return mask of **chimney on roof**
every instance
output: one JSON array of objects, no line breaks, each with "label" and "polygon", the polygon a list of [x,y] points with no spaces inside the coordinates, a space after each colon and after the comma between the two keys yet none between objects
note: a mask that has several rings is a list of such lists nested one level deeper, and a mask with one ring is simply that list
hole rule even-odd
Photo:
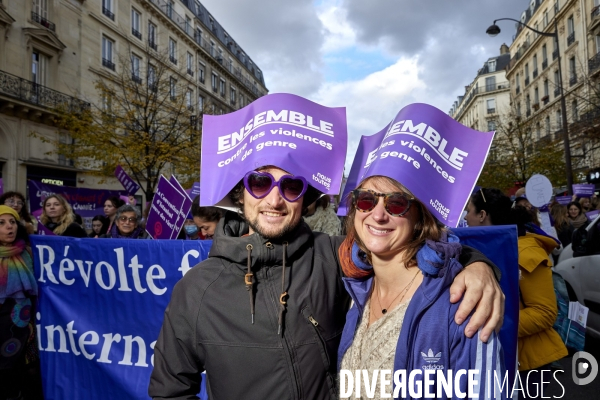
[{"label": "chimney on roof", "polygon": [[504,43],[503,43],[500,48],[500,55],[503,55],[509,53],[509,47]]}]

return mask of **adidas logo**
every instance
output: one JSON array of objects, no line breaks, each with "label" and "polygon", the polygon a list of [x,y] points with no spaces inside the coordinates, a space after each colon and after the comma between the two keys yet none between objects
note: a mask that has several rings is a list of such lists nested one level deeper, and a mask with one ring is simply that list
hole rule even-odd
[{"label": "adidas logo", "polygon": [[421,353],[422,356],[425,361],[429,363],[433,363],[439,361],[441,357],[442,353],[440,352],[434,355],[432,349],[429,349],[427,354],[422,352]]}]

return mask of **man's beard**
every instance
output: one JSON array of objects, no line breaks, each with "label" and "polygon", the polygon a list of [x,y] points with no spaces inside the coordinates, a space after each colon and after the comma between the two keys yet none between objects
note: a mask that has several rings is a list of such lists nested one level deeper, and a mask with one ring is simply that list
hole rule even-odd
[{"label": "man's beard", "polygon": [[265,238],[273,240],[282,238],[294,230],[298,226],[299,220],[294,223],[294,221],[287,223],[281,227],[278,231],[274,232],[267,232],[259,225],[258,218],[260,214],[258,212],[254,220],[247,218],[245,214],[245,210],[242,210],[244,217],[253,231]]}]

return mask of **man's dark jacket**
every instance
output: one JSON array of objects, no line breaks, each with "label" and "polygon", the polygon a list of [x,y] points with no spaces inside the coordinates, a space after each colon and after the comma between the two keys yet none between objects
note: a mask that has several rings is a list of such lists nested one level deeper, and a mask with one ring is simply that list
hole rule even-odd
[{"label": "man's dark jacket", "polygon": [[[196,399],[199,392],[202,371],[207,371],[207,392],[211,400],[254,399],[337,399],[335,380],[337,364],[337,351],[349,304],[349,297],[343,286],[337,252],[343,238],[314,232],[303,222],[283,239],[269,240],[257,234],[247,235],[247,226],[231,212],[218,225],[209,258],[190,270],[175,286],[154,351],[154,365],[148,394],[155,399]],[[253,295],[255,307],[255,320],[252,324],[250,298],[245,281],[248,258],[254,275]],[[467,247],[460,260],[463,265],[480,260],[487,261],[481,253],[471,254]],[[282,328],[278,334],[281,292],[287,292]],[[282,290],[282,269],[285,248],[285,282]]]}]

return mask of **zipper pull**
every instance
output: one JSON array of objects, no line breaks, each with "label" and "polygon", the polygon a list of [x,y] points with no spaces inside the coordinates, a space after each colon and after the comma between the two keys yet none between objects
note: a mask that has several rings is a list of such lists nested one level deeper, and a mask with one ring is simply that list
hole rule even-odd
[{"label": "zipper pull", "polygon": [[313,324],[313,326],[317,327],[319,324],[313,317],[312,315],[308,317],[309,321]]}]

